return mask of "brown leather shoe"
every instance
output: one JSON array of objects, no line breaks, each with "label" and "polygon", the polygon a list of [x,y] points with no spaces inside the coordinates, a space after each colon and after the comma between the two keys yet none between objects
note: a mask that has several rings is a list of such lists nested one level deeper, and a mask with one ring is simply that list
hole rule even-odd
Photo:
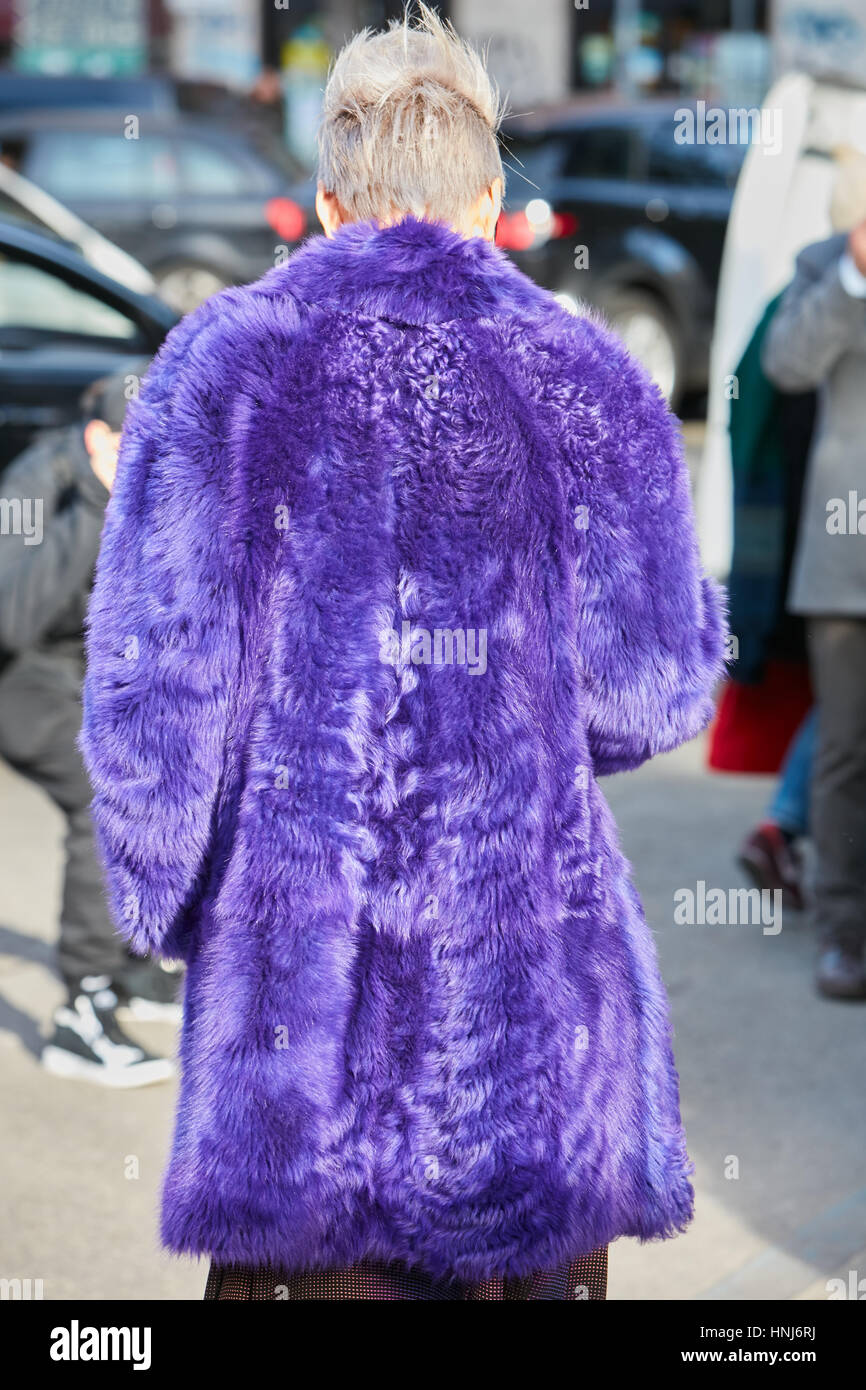
[{"label": "brown leather shoe", "polygon": [[821,950],[816,971],[816,984],[819,994],[836,999],[859,1000],[866,999],[866,970],[864,966],[862,950],[839,946],[830,946]]}]

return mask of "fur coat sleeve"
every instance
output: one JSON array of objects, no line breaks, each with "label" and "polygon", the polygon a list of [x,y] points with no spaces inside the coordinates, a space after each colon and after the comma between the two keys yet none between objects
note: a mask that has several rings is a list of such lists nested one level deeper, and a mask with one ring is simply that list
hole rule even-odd
[{"label": "fur coat sleeve", "polygon": [[562,328],[551,355],[566,364],[558,390],[558,420],[575,531],[578,587],[577,664],[584,683],[583,699],[590,750],[597,775],[627,770],[694,737],[708,724],[713,711],[713,684],[722,674],[725,623],[722,590],[701,571],[689,484],[678,424],[642,367],[606,332],[585,318]]},{"label": "fur coat sleeve", "polygon": [[219,305],[228,291],[189,316],[171,332],[128,411],[88,615],[87,665],[81,745],[94,790],[93,813],[116,925],[135,950],[173,958],[184,954],[185,924],[201,894],[223,766],[231,702],[238,669],[242,620],[232,561],[233,539],[227,529],[224,492],[230,473],[224,422],[232,398],[210,392],[212,338]]}]

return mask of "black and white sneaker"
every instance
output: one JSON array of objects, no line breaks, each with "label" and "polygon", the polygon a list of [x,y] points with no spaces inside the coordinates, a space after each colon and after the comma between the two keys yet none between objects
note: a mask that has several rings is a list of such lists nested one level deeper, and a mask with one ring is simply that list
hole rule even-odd
[{"label": "black and white sneaker", "polygon": [[148,1053],[123,1032],[116,1019],[117,998],[108,976],[85,977],[71,994],[68,1003],[54,1011],[54,1035],[41,1051],[42,1066],[54,1075],[86,1080],[112,1088],[130,1088],[148,1085],[171,1078],[175,1069],[171,1060]]},{"label": "black and white sneaker", "polygon": [[125,1021],[181,1023],[182,1007],[179,998],[182,986],[183,968],[149,960],[141,960],[130,957],[128,963],[112,978],[112,988],[118,997],[117,1016]]}]

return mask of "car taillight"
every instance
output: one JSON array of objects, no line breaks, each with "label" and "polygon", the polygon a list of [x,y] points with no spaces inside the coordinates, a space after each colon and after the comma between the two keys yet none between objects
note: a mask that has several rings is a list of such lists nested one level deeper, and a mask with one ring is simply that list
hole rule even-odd
[{"label": "car taillight", "polygon": [[535,239],[535,231],[524,211],[501,213],[497,224],[495,240],[496,244],[508,250],[525,250],[532,246]]},{"label": "car taillight", "polygon": [[579,229],[579,219],[574,213],[553,212],[552,218],[551,237],[556,238],[568,237],[576,233]]},{"label": "car taillight", "polygon": [[292,242],[300,240],[306,230],[306,217],[302,208],[290,198],[277,197],[268,201],[265,212],[268,223],[277,235],[285,241]]},{"label": "car taillight", "polygon": [[533,199],[521,211],[505,212],[501,215],[497,226],[496,243],[506,249],[519,251],[543,244],[548,240],[567,237],[577,232],[579,225],[578,216],[568,212],[555,212],[545,200]]}]

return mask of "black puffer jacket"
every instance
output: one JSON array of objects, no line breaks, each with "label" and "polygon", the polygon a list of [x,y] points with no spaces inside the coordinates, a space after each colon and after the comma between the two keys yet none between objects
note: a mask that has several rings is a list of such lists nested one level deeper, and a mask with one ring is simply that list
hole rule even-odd
[{"label": "black puffer jacket", "polygon": [[83,664],[83,627],[109,493],[93,471],[84,444],[81,425],[47,431],[13,462],[0,478],[0,669],[28,650],[79,656]]}]

